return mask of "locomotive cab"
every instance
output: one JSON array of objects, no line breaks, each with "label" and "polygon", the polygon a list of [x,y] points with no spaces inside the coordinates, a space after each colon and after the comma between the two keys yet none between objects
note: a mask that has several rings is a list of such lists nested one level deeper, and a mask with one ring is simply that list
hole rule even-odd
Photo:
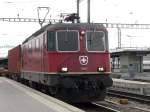
[{"label": "locomotive cab", "polygon": [[67,26],[61,29],[55,31],[47,31],[47,51],[50,57],[48,58],[49,60],[49,71],[64,73],[65,72],[69,74],[88,74],[86,73],[93,74],[109,74],[110,72],[109,54],[108,49],[108,40],[107,33],[106,29],[95,28],[91,26],[90,28],[84,28],[84,31],[82,25],[75,28],[73,29]]}]

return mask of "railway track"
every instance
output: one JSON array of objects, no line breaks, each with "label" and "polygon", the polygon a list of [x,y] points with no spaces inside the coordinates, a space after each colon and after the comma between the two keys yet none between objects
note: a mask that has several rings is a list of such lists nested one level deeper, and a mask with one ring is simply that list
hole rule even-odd
[{"label": "railway track", "polygon": [[117,109],[115,109],[105,105],[101,105],[103,104],[93,102],[92,104],[99,107],[99,108],[104,109],[104,112],[122,112]]},{"label": "railway track", "polygon": [[[109,108],[109,110],[110,108],[112,112],[150,112],[150,109],[148,105],[147,106],[143,105],[139,105],[138,103],[134,102],[130,102],[127,104],[120,104],[119,102],[113,101],[107,99],[103,102],[97,102],[96,105]],[[103,111],[106,112],[110,112],[108,111]]]},{"label": "railway track", "polygon": [[116,90],[110,89],[109,89],[107,93],[108,96],[114,96],[118,97],[125,98],[135,101],[137,101],[141,103],[143,103],[150,104],[150,96],[147,96],[135,94],[124,92]]},{"label": "railway track", "polygon": [[121,112],[117,110],[109,107],[105,105],[101,105],[100,103],[93,102],[91,103],[86,103],[76,104],[72,104],[75,106],[85,111],[86,112]]},{"label": "railway track", "polygon": [[150,112],[150,110],[147,108],[138,106],[137,104],[136,106],[130,105],[131,106],[127,105],[123,105],[112,101],[106,100],[105,101],[99,102],[85,103],[87,104],[83,103],[85,104],[77,104],[73,105],[85,111],[86,112]]}]

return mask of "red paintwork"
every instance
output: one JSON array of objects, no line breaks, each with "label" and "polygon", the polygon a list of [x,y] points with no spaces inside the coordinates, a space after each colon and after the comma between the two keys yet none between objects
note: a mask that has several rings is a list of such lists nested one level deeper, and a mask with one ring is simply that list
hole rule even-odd
[{"label": "red paintwork", "polygon": [[19,45],[14,48],[8,51],[8,71],[12,73],[20,73],[21,68],[20,64],[21,66],[21,60],[20,62],[21,58],[21,46]]},{"label": "red paintwork", "polygon": [[[28,53],[27,49],[29,49],[28,46],[29,42],[28,42],[22,47],[24,52],[27,52],[23,54],[23,71],[46,72],[50,73],[54,72],[55,73],[60,72],[61,68],[63,67],[67,67],[70,73],[71,72],[84,72],[82,73],[91,72],[97,72],[98,67],[103,67],[105,71],[106,72],[110,72],[110,60],[109,62],[110,54],[107,52],[98,52],[100,53],[94,52],[87,52],[85,46],[85,39],[84,37],[80,37],[80,51],[78,52],[48,52],[46,48],[42,46],[46,46],[46,33],[41,34],[43,35],[39,36],[38,36],[40,48],[39,51],[35,51],[35,48],[32,49],[32,53]],[[79,62],[79,56],[88,56],[88,64],[86,65],[81,65]],[[31,42],[35,47],[35,40],[31,40],[30,44]],[[45,37],[44,39],[43,34],[45,35]]]},{"label": "red paintwork", "polygon": [[[98,67],[104,67],[105,71],[106,72],[110,72],[109,57],[109,53],[91,53],[87,54],[77,53],[54,53],[50,54],[49,52],[49,57],[47,63],[48,61],[49,65],[48,71],[57,72],[55,71],[60,71],[62,67],[67,67],[69,72],[97,72]],[[79,56],[88,56],[88,64],[86,65],[81,65],[79,61]]]},{"label": "red paintwork", "polygon": [[[35,46],[36,41],[34,40],[33,40],[29,43],[28,41],[27,43],[22,45],[22,51],[23,49],[22,58],[22,70],[25,71],[31,71],[40,72],[44,71],[42,70],[44,66],[42,61],[44,60],[43,57],[44,53],[43,55],[43,35],[42,37],[41,35],[37,37],[39,43],[39,47],[37,50]],[[29,49],[29,44],[33,45],[35,47],[30,48]]]}]

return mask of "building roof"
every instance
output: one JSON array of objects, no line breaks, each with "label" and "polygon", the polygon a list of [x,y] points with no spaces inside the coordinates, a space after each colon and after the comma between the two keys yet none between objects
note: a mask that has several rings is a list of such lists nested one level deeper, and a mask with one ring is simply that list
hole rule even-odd
[{"label": "building roof", "polygon": [[111,57],[117,57],[121,55],[130,54],[134,54],[138,56],[143,56],[149,54],[150,54],[150,48],[123,48],[119,49],[115,49],[111,50],[110,49]]}]

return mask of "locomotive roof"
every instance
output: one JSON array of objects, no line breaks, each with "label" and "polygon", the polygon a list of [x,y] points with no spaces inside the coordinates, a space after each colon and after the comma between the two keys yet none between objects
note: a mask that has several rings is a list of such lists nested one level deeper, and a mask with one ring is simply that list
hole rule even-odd
[{"label": "locomotive roof", "polygon": [[40,34],[47,30],[53,30],[51,31],[58,30],[78,30],[82,28],[83,29],[90,30],[101,29],[105,29],[105,28],[102,24],[92,23],[70,23],[72,24],[64,23],[59,23],[55,24],[49,24],[43,27],[34,33],[29,37],[26,39],[25,40],[23,43],[25,43],[30,40],[34,38]]}]

